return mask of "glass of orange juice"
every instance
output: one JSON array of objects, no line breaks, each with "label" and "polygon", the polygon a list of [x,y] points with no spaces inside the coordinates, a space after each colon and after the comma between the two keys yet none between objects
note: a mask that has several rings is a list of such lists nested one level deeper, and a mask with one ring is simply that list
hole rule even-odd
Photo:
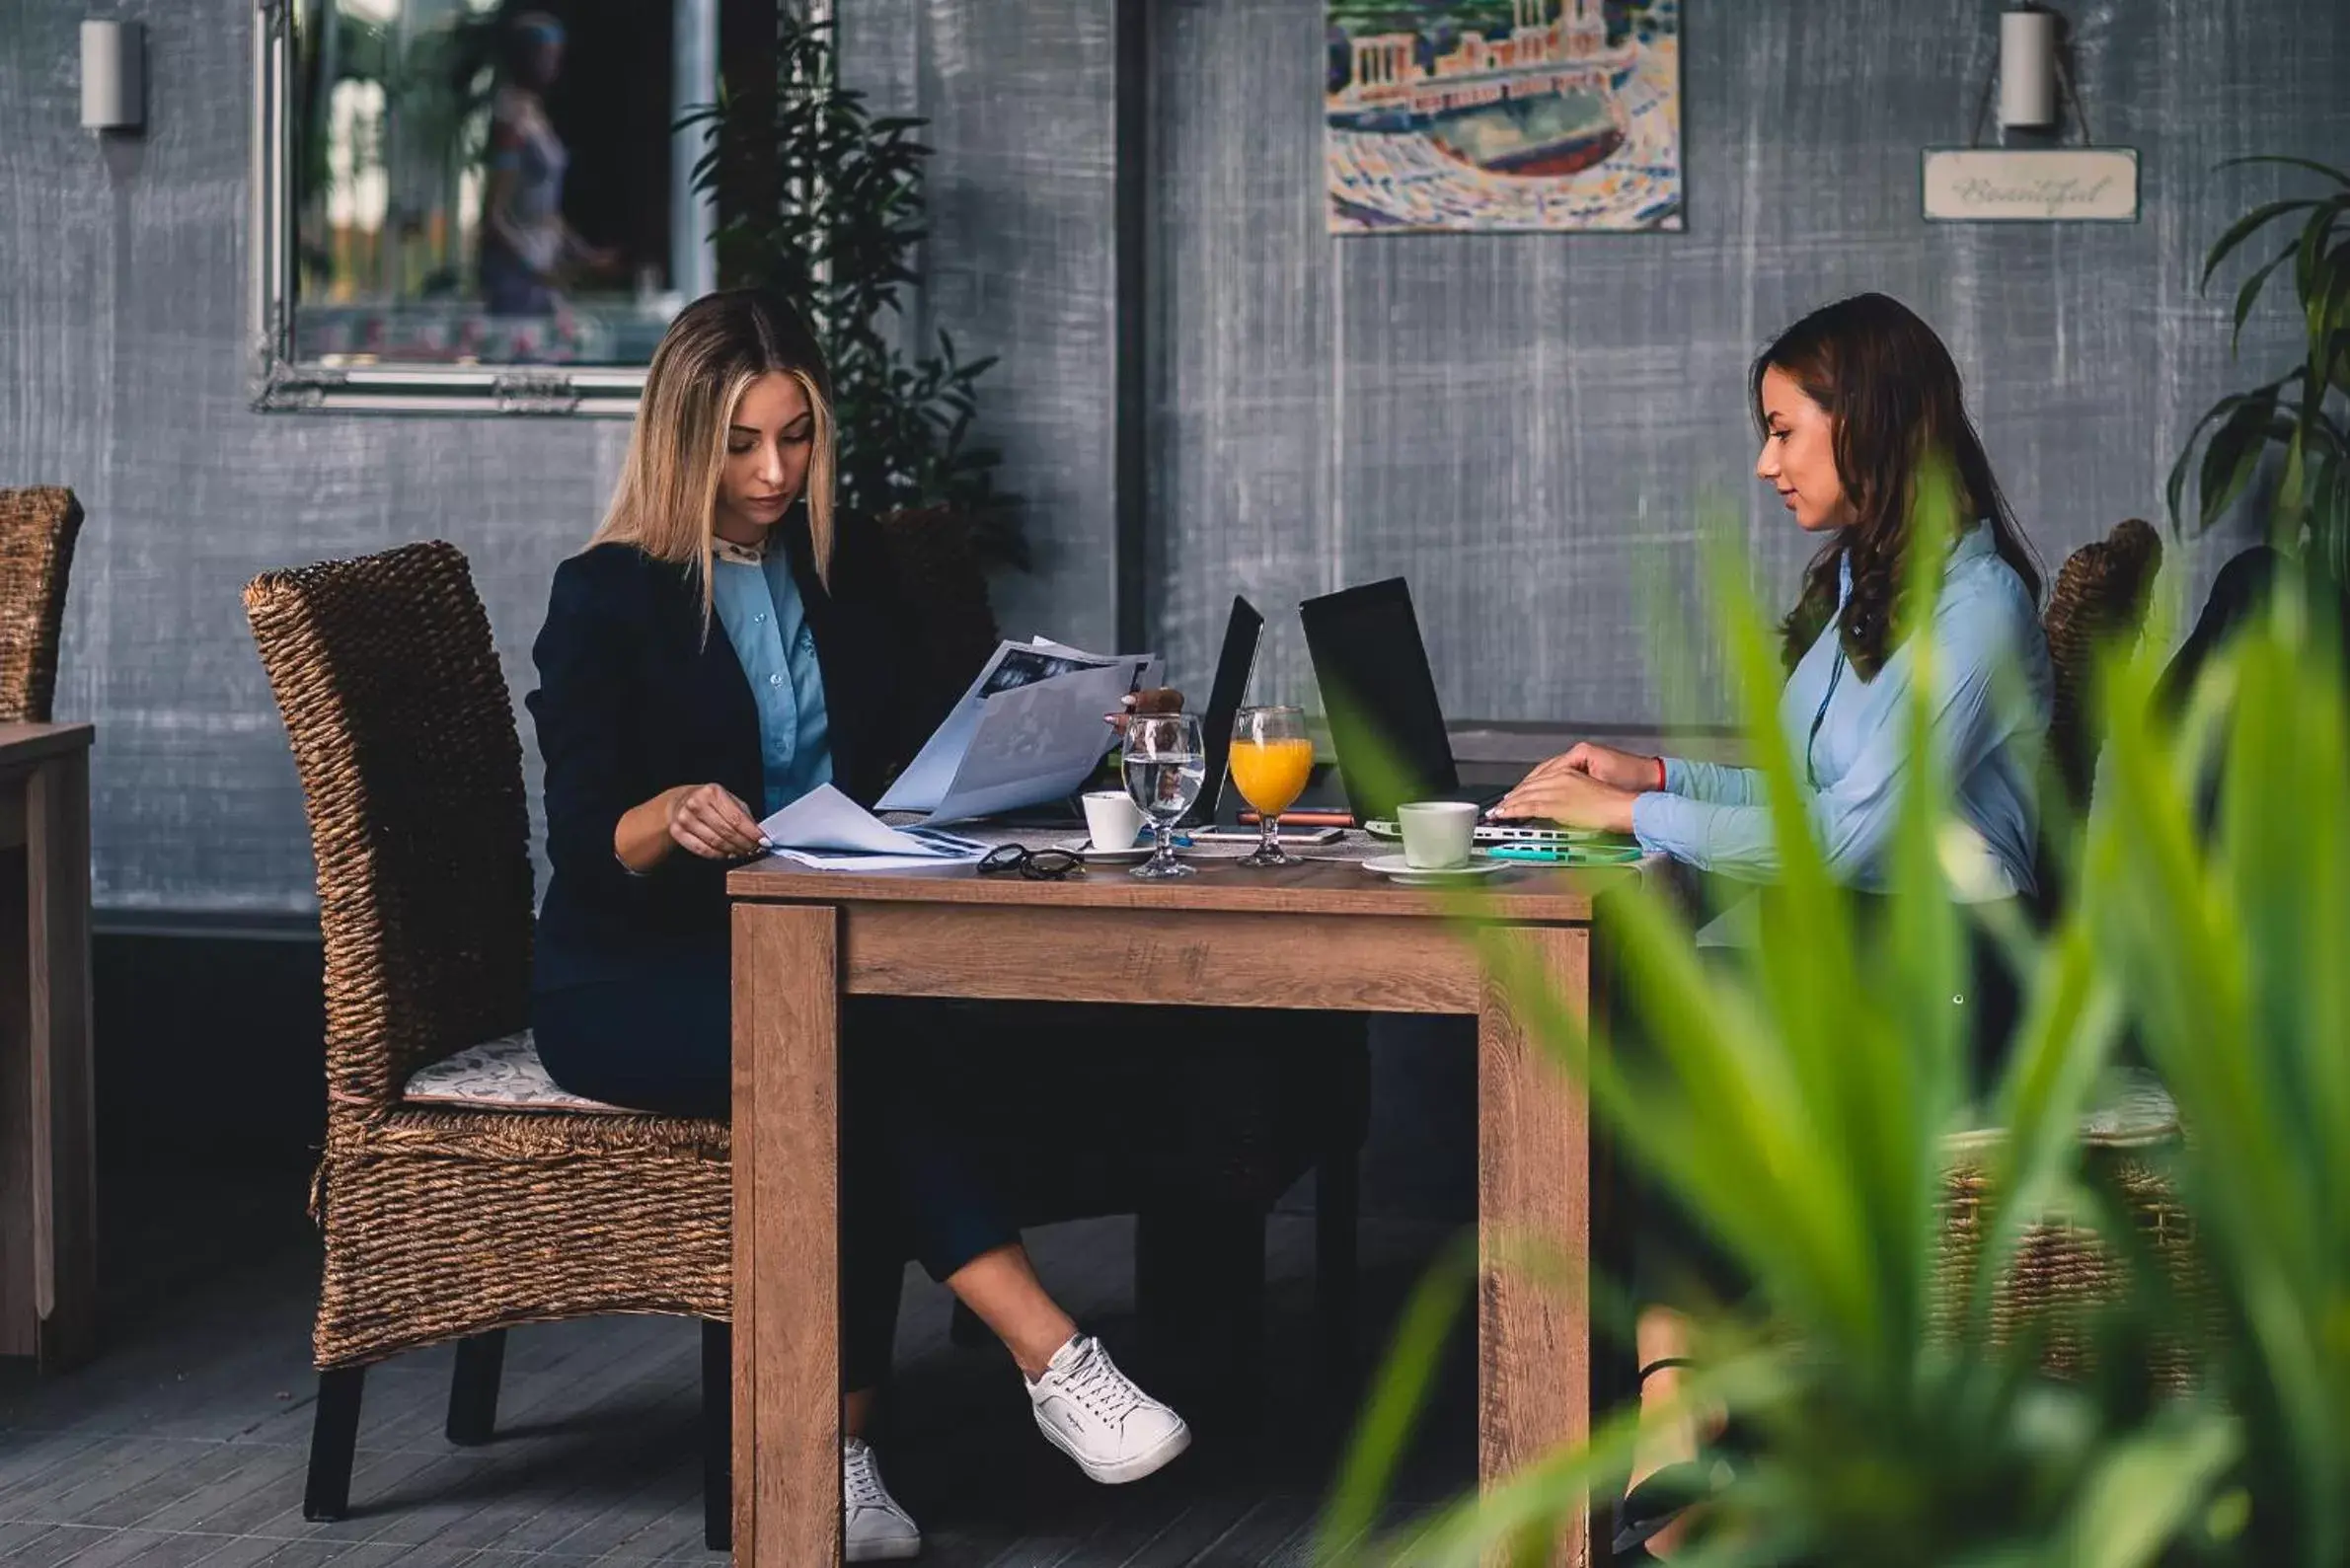
[{"label": "glass of orange juice", "polygon": [[1299,859],[1285,852],[1279,843],[1278,816],[1295,802],[1307,785],[1314,761],[1313,743],[1306,733],[1303,711],[1294,707],[1268,706],[1242,709],[1237,715],[1229,760],[1230,777],[1248,803],[1260,814],[1261,832],[1257,849],[1238,863],[1250,866],[1276,866],[1297,863]]}]

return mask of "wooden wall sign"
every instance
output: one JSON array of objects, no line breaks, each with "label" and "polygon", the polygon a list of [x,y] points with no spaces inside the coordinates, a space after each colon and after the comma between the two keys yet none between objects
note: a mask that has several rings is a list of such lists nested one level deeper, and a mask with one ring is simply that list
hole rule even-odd
[{"label": "wooden wall sign", "polygon": [[2023,149],[1950,147],[1925,150],[1922,173],[1923,205],[1926,218],[1942,221],[2136,221],[2139,205],[2137,153],[2134,149],[2094,147]]}]

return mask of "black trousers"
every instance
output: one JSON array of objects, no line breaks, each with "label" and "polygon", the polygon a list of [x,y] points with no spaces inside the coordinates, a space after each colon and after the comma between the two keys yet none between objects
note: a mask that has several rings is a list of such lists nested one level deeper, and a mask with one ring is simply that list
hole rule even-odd
[{"label": "black trousers", "polygon": [[[921,1002],[851,998],[844,1004],[841,1101],[841,1274],[844,1386],[853,1390],[877,1386],[888,1371],[903,1264],[910,1256],[941,1281],[979,1255],[1019,1237],[994,1184],[964,1150],[953,1103],[937,1089],[953,1079],[925,1065],[956,1047],[941,1024],[953,1014]],[[608,1103],[668,1115],[725,1118],[731,1089],[731,975],[725,951],[682,955],[615,978],[541,992],[533,998],[533,1030],[543,1064],[564,1089]]]}]

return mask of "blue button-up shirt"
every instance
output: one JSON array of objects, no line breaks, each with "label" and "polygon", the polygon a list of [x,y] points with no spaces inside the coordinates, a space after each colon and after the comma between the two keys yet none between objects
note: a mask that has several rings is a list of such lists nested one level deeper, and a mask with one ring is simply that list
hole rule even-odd
[{"label": "blue button-up shirt", "polygon": [[[1931,739],[1944,778],[1955,785],[1954,815],[1965,831],[1940,846],[1962,896],[1991,899],[2034,889],[2038,761],[2052,711],[2052,681],[2045,637],[2023,581],[1997,554],[1991,527],[1979,524],[1954,541],[1933,626],[1933,688],[1928,707]],[[1837,878],[1863,889],[1883,886],[1881,859],[1897,821],[1906,767],[1916,658],[1911,644],[1895,648],[1872,681],[1850,669],[1834,619],[1789,675],[1779,712],[1817,838]],[[1634,803],[1633,828],[1642,848],[1711,870],[1765,880],[1781,868],[1760,771],[1667,758],[1665,791],[1642,794]]]},{"label": "blue button-up shirt", "polygon": [[786,553],[776,549],[757,565],[721,558],[714,562],[713,593],[716,611],[750,685],[759,715],[764,792],[763,815],[770,815],[832,778],[827,708],[815,645]]}]

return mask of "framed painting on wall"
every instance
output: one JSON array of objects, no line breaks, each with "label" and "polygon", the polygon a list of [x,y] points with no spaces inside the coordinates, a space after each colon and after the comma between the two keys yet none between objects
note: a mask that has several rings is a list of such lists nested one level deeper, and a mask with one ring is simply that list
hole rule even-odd
[{"label": "framed painting on wall", "polygon": [[1327,0],[1326,160],[1330,233],[1676,231],[1683,227],[1679,50],[1681,0]]}]

